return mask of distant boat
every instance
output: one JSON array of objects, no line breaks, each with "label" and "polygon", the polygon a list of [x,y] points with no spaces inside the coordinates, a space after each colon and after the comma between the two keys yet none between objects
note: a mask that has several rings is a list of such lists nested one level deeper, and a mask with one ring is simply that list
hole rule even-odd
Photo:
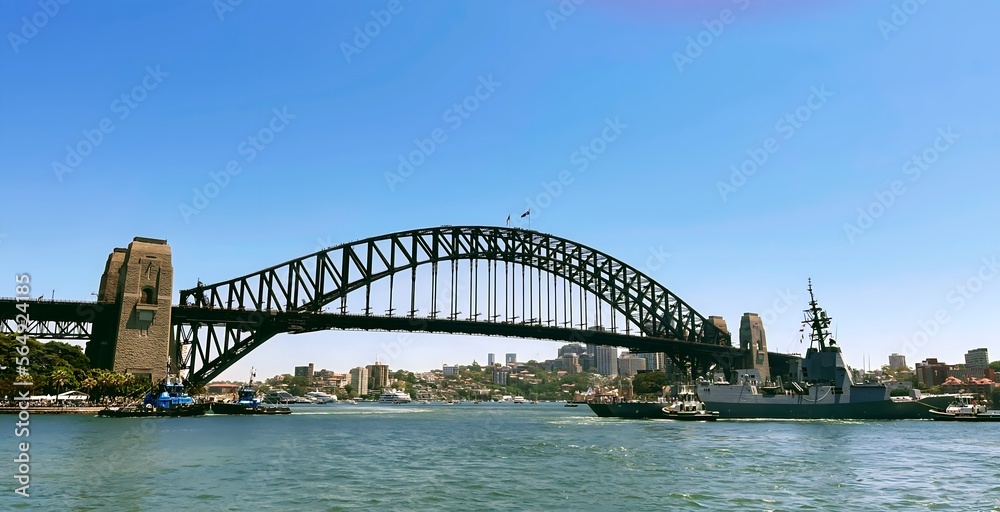
[{"label": "distant boat", "polygon": [[378,400],[379,403],[384,403],[399,404],[410,403],[412,400],[408,393],[404,391],[390,388],[390,389],[384,391],[380,396]]},{"label": "distant boat", "polygon": [[315,390],[317,391],[312,391],[306,394],[306,398],[310,399],[314,403],[321,404],[334,403],[338,401],[338,397],[321,391]]},{"label": "distant boat", "polygon": [[528,403],[528,401],[522,396],[517,396],[513,397],[513,403]]}]

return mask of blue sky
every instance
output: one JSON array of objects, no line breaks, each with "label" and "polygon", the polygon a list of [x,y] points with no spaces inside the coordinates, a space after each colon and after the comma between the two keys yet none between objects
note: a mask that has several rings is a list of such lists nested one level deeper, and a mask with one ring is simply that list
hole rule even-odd
[{"label": "blue sky", "polygon": [[[807,277],[813,278],[821,304],[829,310],[849,364],[883,364],[890,352],[904,353],[911,364],[928,356],[959,363],[967,349],[986,346],[999,359],[995,317],[1000,290],[996,233],[1000,122],[995,2],[852,1],[822,4],[749,0],[690,2],[317,2],[244,2],[234,6],[224,1],[70,2],[5,1],[0,6],[5,45],[0,51],[0,180],[9,205],[0,214],[0,267],[6,273],[31,272],[37,289],[60,298],[86,300],[96,290],[108,252],[138,236],[166,238],[174,250],[175,290],[242,275],[337,243],[410,228],[444,225],[498,225],[532,207],[532,228],[577,240],[641,267],[656,252],[670,253],[650,274],[705,315],[723,315],[734,331],[744,311],[764,313],[770,350],[801,352],[798,330]],[[306,362],[341,371],[368,362],[399,335],[333,331],[272,339],[222,376],[242,379],[252,364],[269,376]],[[508,352],[542,359],[554,356],[558,343],[422,334],[395,357],[392,366],[422,370]],[[206,201],[198,193],[213,192],[212,175],[227,185]]]}]

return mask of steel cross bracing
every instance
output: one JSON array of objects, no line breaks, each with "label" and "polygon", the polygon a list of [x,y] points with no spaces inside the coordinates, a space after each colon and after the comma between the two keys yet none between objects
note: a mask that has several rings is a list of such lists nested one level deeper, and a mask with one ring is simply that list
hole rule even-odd
[{"label": "steel cross bracing", "polygon": [[[510,335],[549,338],[551,333],[538,334],[539,328],[567,331],[554,339],[567,339],[567,333],[592,330],[607,331],[622,338],[614,345],[656,347],[656,343],[679,342],[683,347],[712,346],[717,350],[731,345],[730,333],[721,331],[673,293],[636,268],[593,248],[556,236],[519,229],[480,226],[460,227],[447,226],[394,233],[339,245],[238,278],[180,291],[181,305],[174,308],[176,351],[184,367],[190,371],[189,380],[205,383],[269,338],[281,332],[302,332],[328,328],[411,330],[489,334],[502,329]],[[648,341],[628,343],[628,337],[649,337]],[[384,306],[384,313],[373,310]]]}]

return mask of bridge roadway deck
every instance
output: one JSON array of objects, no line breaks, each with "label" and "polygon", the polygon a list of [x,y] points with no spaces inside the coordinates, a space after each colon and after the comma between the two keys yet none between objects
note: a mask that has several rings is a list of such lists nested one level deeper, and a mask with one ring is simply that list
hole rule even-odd
[{"label": "bridge roadway deck", "polygon": [[[532,324],[381,316],[369,315],[274,311],[245,311],[174,305],[172,309],[172,323],[176,324],[193,322],[239,324],[245,323],[252,327],[265,324],[278,332],[301,333],[332,329],[469,334],[587,343],[623,347],[633,352],[663,352],[696,356],[740,357],[744,354],[738,347],[711,345],[680,340],[627,335],[608,331],[598,331]],[[21,301],[11,298],[0,298],[0,319],[4,327],[10,327],[18,314],[17,303],[24,302],[30,305],[28,312],[32,322],[70,322],[91,323],[100,316],[112,314],[115,306],[111,303],[92,301],[57,301],[41,299]]]}]

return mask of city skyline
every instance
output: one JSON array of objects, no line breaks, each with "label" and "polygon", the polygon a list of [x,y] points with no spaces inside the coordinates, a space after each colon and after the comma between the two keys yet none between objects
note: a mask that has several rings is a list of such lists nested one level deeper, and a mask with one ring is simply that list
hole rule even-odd
[{"label": "city skyline", "polygon": [[[804,352],[798,332],[810,276],[849,365],[899,352],[912,362],[929,357],[961,362],[965,339],[998,351],[993,318],[1000,296],[998,249],[990,236],[998,210],[994,192],[1000,188],[996,83],[1000,75],[976,50],[996,48],[1000,34],[967,25],[1000,13],[998,4],[923,4],[900,24],[891,4],[851,2],[783,7],[780,3],[722,1],[621,8],[589,2],[561,19],[543,5],[482,2],[455,7],[409,2],[367,41],[361,36],[383,7],[309,2],[281,12],[246,3],[220,13],[205,3],[144,3],[125,10],[101,2],[67,8],[31,37],[0,52],[0,64],[16,79],[4,85],[0,161],[8,188],[25,194],[25,207],[0,218],[0,269],[30,273],[36,294],[70,300],[92,300],[109,252],[138,236],[166,239],[173,250],[174,291],[243,275],[340,243],[405,229],[449,225],[527,226],[589,245],[642,269],[705,316],[722,316],[734,332],[744,312],[759,313],[773,352]],[[334,332],[276,336],[219,376],[239,380],[254,366],[273,374],[308,357],[366,363],[377,352],[402,367],[424,368],[490,353],[546,354],[552,342],[415,334]],[[40,8],[32,2],[0,3],[3,20],[31,19]],[[257,23],[275,27],[263,35]]]}]

